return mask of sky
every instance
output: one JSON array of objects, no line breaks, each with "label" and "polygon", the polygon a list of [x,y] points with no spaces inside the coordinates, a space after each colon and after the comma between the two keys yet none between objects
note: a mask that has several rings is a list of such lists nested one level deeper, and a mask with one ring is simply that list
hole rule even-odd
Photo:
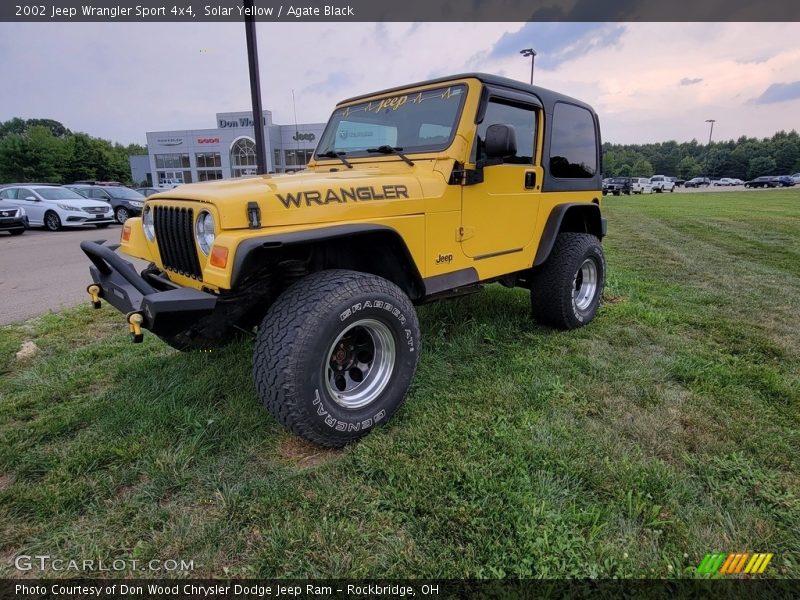
[{"label": "sky", "polygon": [[[714,140],[735,139],[743,135],[765,138],[780,130],[800,129],[800,23],[259,23],[257,29],[263,102],[277,124],[293,124],[292,89],[296,98],[297,120],[301,123],[325,122],[337,100],[393,86],[461,72],[478,71],[529,81],[531,60],[521,57],[518,50],[532,46],[537,52],[534,83],[588,101],[599,113],[604,141],[619,143],[708,140],[709,119],[715,119]],[[56,119],[71,129],[123,143],[144,143],[146,131],[215,128],[215,112],[250,110],[249,80],[243,23],[0,23],[0,121],[15,117]]]}]

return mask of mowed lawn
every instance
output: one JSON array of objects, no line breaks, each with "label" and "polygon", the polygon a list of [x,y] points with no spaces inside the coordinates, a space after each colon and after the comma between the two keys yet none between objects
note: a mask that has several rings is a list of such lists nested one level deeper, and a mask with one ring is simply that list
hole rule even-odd
[{"label": "mowed lawn", "polygon": [[[391,423],[342,452],[318,450],[285,433],[257,402],[250,372],[250,342],[209,354],[179,354],[148,334],[144,345],[130,345],[122,319],[108,306],[99,311],[81,308],[0,329],[0,574],[17,576],[9,563],[19,554],[85,559],[193,559],[197,576],[326,577],[694,577],[694,568],[707,552],[775,552],[766,575],[800,578],[800,190],[658,195],[605,200],[609,274],[604,304],[592,325],[570,333],[547,330],[531,322],[526,291],[489,286],[482,294],[422,307],[423,355],[411,395]],[[27,339],[39,347],[34,357],[19,360],[14,356]]]}]

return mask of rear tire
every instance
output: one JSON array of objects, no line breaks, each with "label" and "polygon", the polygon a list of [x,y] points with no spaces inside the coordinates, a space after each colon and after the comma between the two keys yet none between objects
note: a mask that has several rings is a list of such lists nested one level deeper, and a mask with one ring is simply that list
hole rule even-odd
[{"label": "rear tire", "polygon": [[550,255],[544,264],[534,269],[531,286],[532,315],[540,323],[560,329],[572,329],[583,326],[593,319],[599,307],[605,280],[605,263],[604,254],[599,239],[593,235],[582,233],[560,233],[557,238]]},{"label": "rear tire", "polygon": [[317,445],[328,447],[341,447],[364,436],[375,426],[385,423],[403,402],[416,370],[420,347],[420,333],[416,313],[410,300],[395,284],[376,276],[347,270],[330,270],[311,274],[289,287],[269,309],[258,331],[253,358],[254,377],[259,397],[271,414],[290,431]]}]

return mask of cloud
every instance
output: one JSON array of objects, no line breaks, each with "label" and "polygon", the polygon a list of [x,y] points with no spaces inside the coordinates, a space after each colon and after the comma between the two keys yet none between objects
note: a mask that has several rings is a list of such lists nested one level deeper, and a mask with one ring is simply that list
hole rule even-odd
[{"label": "cloud", "polygon": [[311,91],[316,91],[324,93],[335,93],[350,85],[353,80],[350,74],[342,71],[337,71],[329,74],[324,80],[313,83],[308,86],[304,87],[302,91],[306,92]]},{"label": "cloud", "polygon": [[754,102],[756,104],[769,104],[782,102],[800,98],[800,81],[796,81],[791,83],[775,83],[769,86]]},{"label": "cloud", "polygon": [[697,84],[703,81],[703,78],[688,78],[684,77],[684,78],[680,80],[680,85],[683,86],[688,86],[692,85]]},{"label": "cloud", "polygon": [[601,48],[612,46],[616,44],[625,31],[625,26],[602,23],[545,23],[538,22],[526,24],[516,32],[506,33],[497,41],[488,53],[488,59],[500,59],[515,55],[523,48],[532,47],[537,51],[537,64],[543,68],[552,69],[567,61]]}]

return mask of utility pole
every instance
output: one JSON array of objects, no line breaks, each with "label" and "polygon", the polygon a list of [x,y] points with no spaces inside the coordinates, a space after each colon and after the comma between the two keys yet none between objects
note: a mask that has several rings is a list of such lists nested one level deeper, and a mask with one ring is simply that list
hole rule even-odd
[{"label": "utility pole", "polygon": [[525,57],[531,57],[531,68],[530,81],[531,85],[533,84],[534,70],[534,64],[535,58],[537,54],[532,48],[527,48],[529,49],[524,49],[519,52]]},{"label": "utility pole", "polygon": [[249,69],[253,117],[255,133],[257,174],[264,174],[268,172],[265,145],[263,114],[261,95],[256,34],[256,26],[254,16],[253,0],[243,0],[245,16],[245,27]]},{"label": "utility pole", "polygon": [[715,122],[715,119],[708,119],[704,122],[710,123],[710,127],[709,138],[708,144],[710,145],[711,143],[713,131],[713,127]]}]

